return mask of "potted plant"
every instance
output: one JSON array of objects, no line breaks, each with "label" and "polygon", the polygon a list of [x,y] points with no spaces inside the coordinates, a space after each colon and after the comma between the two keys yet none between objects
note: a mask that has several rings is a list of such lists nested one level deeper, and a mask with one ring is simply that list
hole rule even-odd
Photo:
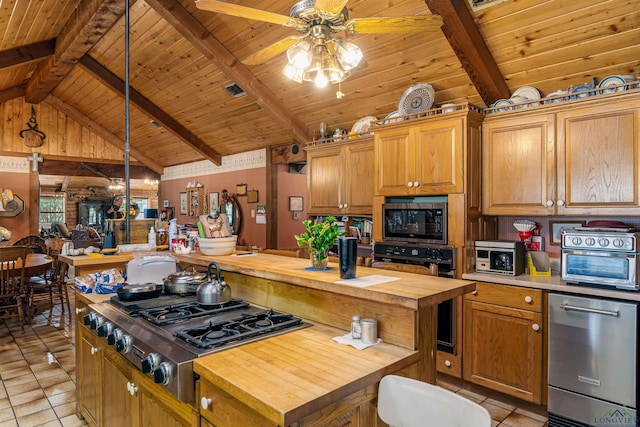
[{"label": "potted plant", "polygon": [[315,223],[308,219],[303,221],[306,231],[299,235],[294,235],[297,242],[298,246],[308,248],[313,268],[317,270],[326,270],[328,259],[327,251],[337,242],[338,237],[345,234],[345,230],[339,230],[335,217],[331,216],[327,216],[322,222]]}]

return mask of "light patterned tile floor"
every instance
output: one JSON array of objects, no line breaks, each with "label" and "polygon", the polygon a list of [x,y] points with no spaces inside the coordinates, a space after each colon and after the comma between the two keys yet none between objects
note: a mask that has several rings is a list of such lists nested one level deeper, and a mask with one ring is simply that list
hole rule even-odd
[{"label": "light patterned tile floor", "polygon": [[[25,333],[21,332],[18,322],[11,319],[0,322],[0,427],[22,427],[49,426],[64,427],[87,426],[86,422],[75,415],[75,354],[73,325],[69,321],[69,312],[62,316],[58,305],[54,310],[51,324],[48,323],[48,311],[36,316],[31,324],[25,326]],[[492,427],[547,427],[547,415],[544,407],[528,404],[450,377],[443,376],[438,380],[438,384],[484,406],[492,416]],[[71,309],[74,310],[73,291],[70,291]]]}]

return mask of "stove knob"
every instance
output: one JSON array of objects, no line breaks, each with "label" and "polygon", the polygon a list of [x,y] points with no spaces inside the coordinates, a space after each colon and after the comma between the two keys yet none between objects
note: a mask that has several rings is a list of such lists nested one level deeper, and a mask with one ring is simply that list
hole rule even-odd
[{"label": "stove knob", "polygon": [[90,322],[90,329],[95,330],[96,330],[101,326],[103,325],[105,321],[104,317],[96,315]]},{"label": "stove knob", "polygon": [[112,322],[106,322],[102,324],[102,325],[98,327],[97,332],[98,336],[101,337],[107,337],[114,330],[115,326]]},{"label": "stove knob", "polygon": [[595,238],[591,237],[589,237],[585,239],[585,245],[590,246],[594,246],[596,242]]},{"label": "stove knob", "polygon": [[129,335],[123,335],[120,339],[116,341],[115,346],[116,351],[117,351],[124,354],[130,351],[132,347],[133,342],[133,338]]},{"label": "stove knob", "polygon": [[96,317],[96,313],[92,312],[83,317],[83,324],[87,326],[89,326],[90,325],[92,320]]},{"label": "stove knob", "polygon": [[107,343],[110,345],[115,345],[118,340],[121,339],[124,333],[122,329],[115,329],[114,331],[108,334],[107,339]]},{"label": "stove knob", "polygon": [[572,244],[577,246],[581,244],[582,243],[582,239],[579,237],[573,237],[571,240],[571,242]]},{"label": "stove knob", "polygon": [[609,246],[609,240],[605,238],[600,238],[598,241],[600,247],[605,248]]},{"label": "stove knob", "polygon": [[154,382],[158,384],[168,385],[173,378],[174,374],[174,365],[167,362],[162,362],[159,366],[154,372]]},{"label": "stove knob", "polygon": [[155,353],[151,353],[141,361],[141,368],[142,372],[146,374],[154,371],[159,365],[161,358],[160,354]]},{"label": "stove knob", "polygon": [[613,242],[613,246],[617,248],[623,248],[624,246],[624,241],[622,239],[616,238]]}]

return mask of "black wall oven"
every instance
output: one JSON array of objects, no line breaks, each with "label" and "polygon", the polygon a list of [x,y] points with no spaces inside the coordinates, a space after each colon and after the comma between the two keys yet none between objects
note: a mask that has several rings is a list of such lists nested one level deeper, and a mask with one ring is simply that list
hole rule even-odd
[{"label": "black wall oven", "polygon": [[[374,247],[374,260],[379,261],[420,265],[428,267],[432,264],[438,265],[438,277],[455,278],[455,248],[444,245],[376,243]],[[439,303],[437,311],[437,350],[456,355],[457,317],[456,301],[452,299]]]}]

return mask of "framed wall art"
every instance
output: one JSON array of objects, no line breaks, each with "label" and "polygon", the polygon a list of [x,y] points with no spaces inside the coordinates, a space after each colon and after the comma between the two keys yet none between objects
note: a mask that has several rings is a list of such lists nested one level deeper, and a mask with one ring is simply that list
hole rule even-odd
[{"label": "framed wall art", "polygon": [[180,214],[186,215],[187,213],[187,193],[185,192],[181,192],[180,195]]},{"label": "framed wall art", "polygon": [[550,243],[553,245],[560,245],[562,232],[566,230],[571,230],[575,227],[580,227],[584,226],[585,222],[583,221],[549,221],[550,229]]},{"label": "framed wall art", "polygon": [[210,192],[209,195],[209,212],[210,214],[218,211],[219,203],[219,193],[217,192]]},{"label": "framed wall art", "polygon": [[289,210],[293,212],[296,212],[303,211],[304,198],[301,196],[290,196],[289,199]]},{"label": "framed wall art", "polygon": [[247,184],[238,184],[236,187],[236,195],[239,196],[247,196]]},{"label": "framed wall art", "polygon": [[259,199],[259,195],[258,190],[249,190],[247,194],[247,202],[250,203],[258,203]]}]

